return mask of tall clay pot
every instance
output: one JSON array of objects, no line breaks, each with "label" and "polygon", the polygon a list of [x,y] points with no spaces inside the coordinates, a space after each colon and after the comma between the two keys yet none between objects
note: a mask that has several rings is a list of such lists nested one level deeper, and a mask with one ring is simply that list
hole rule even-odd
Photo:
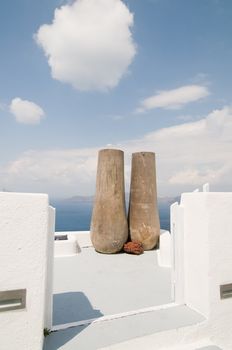
[{"label": "tall clay pot", "polygon": [[145,250],[149,250],[155,247],[158,242],[160,233],[160,226],[157,202],[156,177],[155,158],[155,154],[151,152],[140,152],[132,154],[131,186],[130,191],[129,214],[129,227],[131,239],[133,241],[139,241],[142,243]]},{"label": "tall clay pot", "polygon": [[108,149],[99,150],[98,161],[95,200],[93,209],[90,232],[92,243],[96,251],[109,254],[119,252],[128,238],[128,226],[126,214],[124,180],[124,154],[122,150]]}]

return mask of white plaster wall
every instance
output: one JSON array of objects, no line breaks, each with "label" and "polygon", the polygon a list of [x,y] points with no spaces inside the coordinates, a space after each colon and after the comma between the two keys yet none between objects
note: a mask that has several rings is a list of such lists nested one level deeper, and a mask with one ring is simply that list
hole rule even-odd
[{"label": "white plaster wall", "polygon": [[44,327],[48,329],[52,329],[53,309],[53,279],[54,257],[54,244],[55,222],[55,208],[49,206],[48,210],[49,214],[48,234],[47,245],[47,267],[46,282],[45,291],[46,295],[45,304],[45,322]]},{"label": "white plaster wall", "polygon": [[49,222],[48,213],[48,195],[38,194],[0,193],[0,235],[1,239],[0,246],[0,291],[26,288],[27,292],[26,309],[4,312],[0,312],[0,350],[42,350],[43,339],[45,291],[47,263],[48,227]]},{"label": "white plaster wall", "polygon": [[55,243],[55,252],[54,256],[57,258],[62,257],[74,256],[82,252],[76,238],[74,237],[68,237],[68,239],[66,240],[56,240]]},{"label": "white plaster wall", "polygon": [[[197,350],[201,346],[207,345],[211,342],[208,337],[208,329],[205,322],[192,326],[185,327],[173,329],[168,331],[164,331],[141,337],[137,337],[133,339],[120,343],[109,346],[101,349],[102,350]],[[232,350],[230,349],[222,349],[225,350]]]},{"label": "white plaster wall", "polygon": [[196,192],[183,194],[181,200],[181,205],[176,207],[175,217],[175,221],[178,227],[177,232],[177,242],[180,249],[175,250],[178,255],[175,262],[181,266],[179,270],[184,276],[177,281],[184,284],[183,292],[183,302],[195,310],[196,310],[208,318],[200,323],[192,326],[169,330],[142,337],[132,339],[126,342],[110,346],[104,349],[120,350],[123,349],[152,349],[156,350],[179,349],[193,350],[201,346],[205,346],[214,344],[224,350],[232,350],[232,299],[221,300],[219,290],[220,284],[228,283],[232,283],[232,193],[221,193]]},{"label": "white plaster wall", "polygon": [[178,304],[184,304],[184,209],[182,205],[180,205],[176,202],[171,205],[170,210],[170,222],[171,234],[172,256],[172,299]]},{"label": "white plaster wall", "polygon": [[189,306],[203,314],[208,320],[208,335],[212,341],[219,345],[224,349],[232,350],[232,333],[231,329],[232,321],[232,298],[224,299],[220,299],[220,285],[225,284],[232,283],[232,193],[212,193],[191,193],[182,195],[181,203],[184,207],[184,250],[185,280],[184,288],[185,290],[185,303]]},{"label": "white plaster wall", "polygon": [[93,247],[90,236],[90,231],[78,231],[76,232],[69,232],[68,235],[71,239],[71,237],[75,237],[77,239],[78,243],[81,248],[89,247]]},{"label": "white plaster wall", "polygon": [[159,244],[159,248],[157,252],[158,260],[158,265],[163,267],[167,267],[171,268],[172,261],[171,250],[171,237],[170,232],[165,230],[161,230],[160,235]]},{"label": "white plaster wall", "polygon": [[55,241],[55,257],[63,257],[72,256],[81,253],[81,248],[92,247],[92,243],[90,237],[90,232],[88,231],[65,231],[61,232],[56,232],[55,235],[67,235],[68,239],[68,240],[60,240]]},{"label": "white plaster wall", "polygon": [[232,298],[225,299],[221,300],[219,287],[223,284],[232,283],[232,193],[209,193],[207,197],[207,206],[210,207],[209,230],[209,239],[210,243],[209,250],[209,291],[210,313],[210,323],[212,328],[213,339],[221,344],[222,348],[232,349]]},{"label": "white plaster wall", "polygon": [[80,248],[91,247],[92,247],[92,243],[90,237],[90,231],[65,231],[61,232],[56,232],[57,235],[61,234],[68,235],[68,238],[71,239],[76,239]]},{"label": "white plaster wall", "polygon": [[194,193],[186,193],[181,196],[181,204],[184,208],[184,263],[184,302],[189,306],[207,317],[209,316],[209,284],[208,280],[209,262],[209,208],[206,204],[206,198],[209,193],[192,192]]}]

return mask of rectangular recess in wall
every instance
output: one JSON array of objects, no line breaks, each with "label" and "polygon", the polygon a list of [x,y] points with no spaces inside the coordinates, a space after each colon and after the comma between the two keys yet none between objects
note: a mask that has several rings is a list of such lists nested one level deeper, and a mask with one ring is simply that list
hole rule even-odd
[{"label": "rectangular recess in wall", "polygon": [[26,289],[21,289],[17,290],[12,290],[4,291],[0,291],[0,312],[10,311],[20,309],[24,309],[26,306]]},{"label": "rectangular recess in wall", "polygon": [[232,283],[229,284],[221,285],[220,286],[220,295],[221,299],[223,299],[232,298]]},{"label": "rectangular recess in wall", "polygon": [[55,240],[68,240],[68,236],[66,235],[56,235],[55,238]]}]

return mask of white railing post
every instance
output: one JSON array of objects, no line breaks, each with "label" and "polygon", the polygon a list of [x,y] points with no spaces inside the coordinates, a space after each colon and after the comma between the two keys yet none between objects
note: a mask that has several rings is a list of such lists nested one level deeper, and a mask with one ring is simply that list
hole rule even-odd
[{"label": "white railing post", "polygon": [[174,301],[179,304],[184,304],[184,245],[183,222],[183,207],[177,203],[172,204],[170,208],[171,235],[172,241],[172,297]]},{"label": "white railing post", "polygon": [[203,192],[209,192],[210,190],[210,188],[209,183],[205,183],[203,186]]},{"label": "white railing post", "polygon": [[[49,263],[48,250],[49,241],[52,236],[48,236],[49,220],[49,213],[48,196],[44,194],[14,193],[0,192],[0,230],[1,234],[0,255],[0,299],[1,303],[0,322],[0,348],[9,350],[20,349],[24,350],[29,349],[38,350],[42,350],[44,340],[43,331],[45,327],[45,307],[46,303],[47,273]],[[53,276],[49,276],[51,280]]]},{"label": "white railing post", "polygon": [[55,226],[55,212],[56,214],[55,208],[49,206],[48,209],[49,220],[48,221],[48,231],[47,252],[47,260],[46,281],[46,287],[45,308],[45,317],[44,324],[45,328],[49,329],[49,331],[52,327],[53,305],[53,276],[54,254],[54,248]]}]

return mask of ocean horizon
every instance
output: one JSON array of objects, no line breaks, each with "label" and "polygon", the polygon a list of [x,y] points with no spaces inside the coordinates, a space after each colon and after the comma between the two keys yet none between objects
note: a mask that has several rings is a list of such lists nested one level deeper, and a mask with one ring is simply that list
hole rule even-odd
[{"label": "ocean horizon", "polygon": [[[87,200],[82,196],[80,200],[55,200],[51,201],[51,205],[56,208],[56,223],[55,228],[56,232],[67,231],[88,231],[90,228],[91,219],[93,204],[93,200]],[[165,199],[158,200],[158,204],[161,229],[170,230],[170,207],[171,203],[175,201],[177,198],[171,198]]]}]

